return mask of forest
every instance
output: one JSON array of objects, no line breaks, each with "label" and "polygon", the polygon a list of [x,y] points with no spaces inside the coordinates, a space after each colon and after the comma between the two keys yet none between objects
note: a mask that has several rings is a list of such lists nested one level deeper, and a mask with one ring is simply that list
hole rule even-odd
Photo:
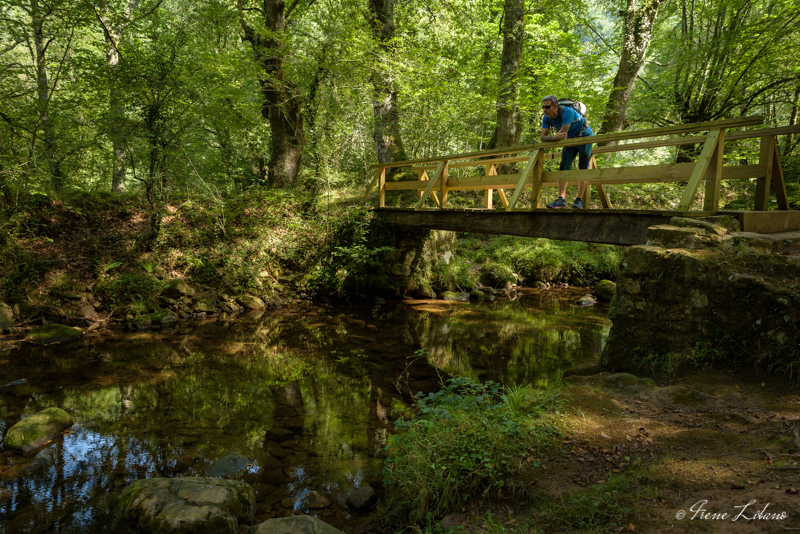
[{"label": "forest", "polygon": [[[71,192],[108,192],[132,194],[147,200],[157,223],[167,202],[196,197],[219,201],[258,188],[294,188],[313,204],[334,187],[362,191],[371,178],[371,164],[536,142],[541,128],[540,100],[550,93],[583,101],[596,134],[760,114],[766,127],[797,124],[800,105],[799,6],[791,0],[581,0],[567,4],[513,0],[279,0],[187,3],[178,0],[84,1],[78,0],[5,0],[0,7],[0,198],[7,209],[33,194],[58,195]],[[784,136],[781,149],[787,182],[798,182],[797,136]],[[670,160],[675,151],[654,157]]]},{"label": "forest", "polygon": [[[581,101],[596,135],[760,115],[764,127],[798,126],[800,100],[800,4],[795,0],[308,0],[0,0],[0,417],[0,532],[103,531],[114,521],[137,518],[136,492],[157,478],[167,484],[187,478],[237,477],[252,503],[230,519],[241,533],[269,532],[256,526],[309,511],[349,533],[444,532],[445,523],[487,533],[673,531],[694,513],[733,511],[753,496],[780,513],[797,508],[799,320],[798,232],[768,241],[714,221],[669,230],[689,235],[694,246],[632,247],[538,238],[392,227],[358,205],[376,174],[374,165],[537,143],[542,132],[542,99],[549,95]],[[607,187],[615,210],[675,210],[685,183],[653,181]],[[703,160],[698,148],[652,147],[648,151],[597,153],[599,169]],[[778,137],[778,153],[788,195],[786,221],[800,210],[800,134]],[[11,447],[21,423],[56,407],[67,418],[38,444]],[[757,140],[742,137],[713,151],[718,164],[754,166],[762,154]],[[718,205],[725,210],[752,210],[756,181],[745,177],[723,183]],[[458,190],[447,207],[478,208],[491,197]],[[193,498],[176,489],[168,497],[200,511]],[[759,193],[772,210],[778,204],[764,179]],[[403,180],[409,167],[394,166],[385,180]],[[350,500],[367,487],[373,491],[357,506]],[[722,521],[702,528],[729,531]]]}]

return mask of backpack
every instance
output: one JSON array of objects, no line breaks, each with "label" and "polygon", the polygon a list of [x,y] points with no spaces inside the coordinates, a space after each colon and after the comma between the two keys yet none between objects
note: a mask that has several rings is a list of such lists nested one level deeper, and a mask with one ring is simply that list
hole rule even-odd
[{"label": "backpack", "polygon": [[564,107],[569,107],[580,115],[583,124],[580,135],[581,137],[588,127],[588,123],[586,119],[587,107],[583,103],[579,101],[575,101],[567,98],[561,98],[556,102],[561,110]]}]

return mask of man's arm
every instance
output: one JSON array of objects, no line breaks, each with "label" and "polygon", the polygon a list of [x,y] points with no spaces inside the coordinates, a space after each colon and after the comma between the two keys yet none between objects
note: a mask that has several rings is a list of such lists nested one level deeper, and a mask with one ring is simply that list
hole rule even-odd
[{"label": "man's arm", "polygon": [[566,139],[567,137],[567,133],[572,123],[562,125],[560,132],[554,135],[545,135],[548,133],[548,129],[542,128],[541,135],[541,141],[546,142],[551,142]]}]

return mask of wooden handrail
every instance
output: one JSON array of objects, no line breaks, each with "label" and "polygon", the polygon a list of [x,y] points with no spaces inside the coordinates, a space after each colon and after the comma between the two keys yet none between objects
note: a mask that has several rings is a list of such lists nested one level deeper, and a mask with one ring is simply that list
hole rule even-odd
[{"label": "wooden handrail", "polygon": [[[780,135],[800,133],[800,125],[727,133],[727,129],[764,122],[760,116],[746,118],[627,132],[515,147],[499,150],[458,154],[425,160],[413,160],[373,166],[378,170],[364,197],[365,201],[370,189],[377,183],[379,188],[378,207],[385,206],[385,191],[418,190],[420,195],[414,209],[422,211],[429,196],[439,208],[447,208],[448,191],[481,190],[485,192],[485,207],[492,209],[492,194],[496,189],[506,210],[516,210],[525,187],[531,186],[531,207],[542,207],[541,195],[543,187],[566,182],[585,182],[595,185],[603,208],[611,207],[602,185],[607,184],[662,182],[686,182],[680,202],[680,211],[689,211],[704,183],[703,212],[715,212],[719,207],[721,180],[755,178],[757,182],[755,201],[756,210],[766,210],[770,186],[774,186],[780,210],[789,209],[776,138]],[[544,149],[578,145],[598,141],[620,140],[697,132],[708,129],[708,134],[597,147],[592,152],[602,153],[672,146],[704,144],[696,162],[629,167],[598,168],[593,156],[586,170],[544,171]],[[723,166],[725,142],[760,137],[761,145],[758,165]],[[385,174],[388,167],[410,167],[420,179],[386,183]],[[449,176],[449,170],[464,167],[485,167],[485,176]],[[528,162],[519,173],[498,175],[498,165],[524,162]],[[504,190],[514,189],[512,199],[507,199]],[[588,187],[583,200],[589,208]],[[435,168],[436,172],[428,179],[428,171]],[[511,155],[528,151],[526,155]]]},{"label": "wooden handrail", "polygon": [[[605,143],[623,140],[668,135],[676,135],[716,129],[741,127],[762,124],[763,119],[762,115],[723,120],[633,131],[629,131],[606,134],[591,137],[591,143]],[[401,167],[480,157],[495,156],[547,148],[553,148],[586,144],[587,138],[573,138],[555,142],[531,144],[492,150],[448,155],[444,156],[371,165],[374,169],[382,168]]]}]

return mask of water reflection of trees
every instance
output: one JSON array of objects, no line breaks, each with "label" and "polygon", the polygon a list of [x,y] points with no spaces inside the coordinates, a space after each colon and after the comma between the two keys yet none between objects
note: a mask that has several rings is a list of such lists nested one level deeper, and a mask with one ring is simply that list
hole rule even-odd
[{"label": "water reflection of trees", "polygon": [[575,307],[568,303],[552,303],[545,312],[518,302],[512,305],[482,307],[480,313],[473,312],[468,305],[455,305],[448,314],[427,313],[411,314],[407,318],[410,334],[428,353],[431,364],[448,373],[481,379],[502,380],[509,383],[546,383],[557,377],[561,370],[599,357],[610,323],[600,314],[588,309]]},{"label": "water reflection of trees", "polygon": [[296,498],[320,483],[347,493],[374,470],[374,454],[385,442],[389,407],[396,395],[394,381],[419,346],[429,351],[428,361],[414,364],[415,376],[435,375],[429,364],[448,373],[516,382],[547,382],[562,368],[598,355],[608,328],[605,318],[554,301],[545,312],[519,302],[501,305],[455,305],[423,313],[404,306],[363,313],[319,308],[298,313],[269,313],[251,321],[219,322],[176,331],[121,337],[115,342],[92,341],[70,351],[32,349],[16,361],[15,374],[30,379],[17,397],[0,390],[2,427],[48,406],[59,405],[72,414],[78,424],[70,436],[42,453],[44,463],[37,472],[16,478],[9,487],[17,495],[13,509],[4,508],[1,515],[26,532],[57,520],[67,530],[102,524],[106,496],[136,478],[202,474],[210,464],[232,450],[252,458],[255,470],[266,463],[271,429],[288,428],[307,445],[287,449],[280,473],[287,473],[284,486]]}]

